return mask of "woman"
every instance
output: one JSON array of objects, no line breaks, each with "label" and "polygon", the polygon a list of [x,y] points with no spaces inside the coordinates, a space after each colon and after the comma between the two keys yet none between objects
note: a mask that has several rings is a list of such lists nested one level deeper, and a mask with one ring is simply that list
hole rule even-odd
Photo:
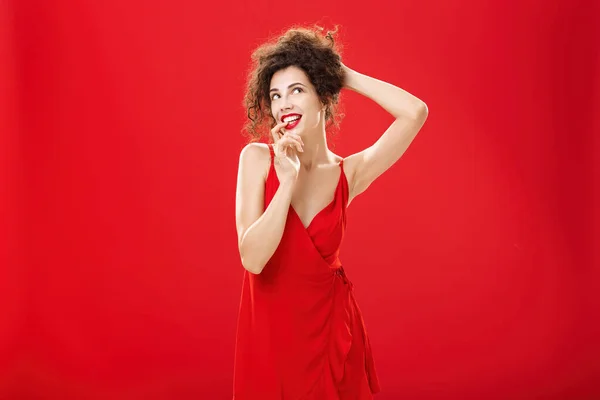
[{"label": "woman", "polygon": [[[286,400],[295,399],[369,399],[380,390],[369,342],[361,314],[339,257],[339,250],[346,223],[346,209],[350,202],[402,156],[426,120],[428,113],[425,103],[400,88],[349,69],[342,62],[330,32],[324,37],[319,30],[291,29],[275,41],[259,47],[253,55],[255,64],[250,76],[245,100],[249,118],[247,129],[255,138],[240,153],[236,198],[236,220],[240,257],[245,269],[238,322],[234,375],[234,399]],[[353,90],[373,100],[395,117],[395,121],[373,145],[343,159],[327,148],[326,127],[337,122],[335,108],[342,88]],[[256,143],[265,124],[270,123],[271,144]]]}]

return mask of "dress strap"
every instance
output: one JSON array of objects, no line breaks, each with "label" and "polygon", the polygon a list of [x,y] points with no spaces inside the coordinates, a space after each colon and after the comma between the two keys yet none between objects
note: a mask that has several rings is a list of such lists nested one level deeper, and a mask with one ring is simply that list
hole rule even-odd
[{"label": "dress strap", "polygon": [[271,162],[273,162],[274,156],[274,144],[268,144],[269,150],[270,150]]},{"label": "dress strap", "polygon": [[347,205],[348,202],[349,192],[347,180],[343,166],[344,159],[342,158],[339,163],[340,169],[341,169],[340,173],[341,189],[342,193],[343,205],[342,209],[345,215],[345,209]]},{"label": "dress strap", "polygon": [[271,163],[270,168],[273,169],[274,167],[274,156],[275,158],[274,149],[274,144],[268,144],[269,149],[270,153],[270,159]]}]

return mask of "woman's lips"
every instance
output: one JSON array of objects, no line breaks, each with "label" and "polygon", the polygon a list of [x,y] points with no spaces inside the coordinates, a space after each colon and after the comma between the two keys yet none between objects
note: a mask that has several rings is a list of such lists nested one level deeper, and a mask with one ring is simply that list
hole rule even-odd
[{"label": "woman's lips", "polygon": [[301,117],[296,120],[289,122],[285,127],[285,129],[292,129],[297,126],[301,118]]}]

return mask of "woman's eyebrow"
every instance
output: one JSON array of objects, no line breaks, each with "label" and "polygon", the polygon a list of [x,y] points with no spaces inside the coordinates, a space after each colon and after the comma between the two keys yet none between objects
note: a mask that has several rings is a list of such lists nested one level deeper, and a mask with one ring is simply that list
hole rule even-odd
[{"label": "woman's eyebrow", "polygon": [[[292,87],[292,86],[299,85],[303,86],[307,87],[306,86],[299,82],[297,82],[290,84],[288,87],[288,89]],[[271,91],[269,92],[278,91],[278,89],[277,88],[273,88],[269,90]]]}]

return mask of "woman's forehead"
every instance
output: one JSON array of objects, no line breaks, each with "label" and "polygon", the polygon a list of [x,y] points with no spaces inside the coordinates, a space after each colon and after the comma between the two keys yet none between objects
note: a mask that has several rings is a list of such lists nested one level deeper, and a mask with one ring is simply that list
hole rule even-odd
[{"label": "woman's forehead", "polygon": [[272,76],[270,88],[277,89],[285,89],[290,84],[295,82],[299,82],[305,85],[308,85],[308,79],[306,75],[303,70],[295,66],[291,66],[284,69],[278,71]]}]

